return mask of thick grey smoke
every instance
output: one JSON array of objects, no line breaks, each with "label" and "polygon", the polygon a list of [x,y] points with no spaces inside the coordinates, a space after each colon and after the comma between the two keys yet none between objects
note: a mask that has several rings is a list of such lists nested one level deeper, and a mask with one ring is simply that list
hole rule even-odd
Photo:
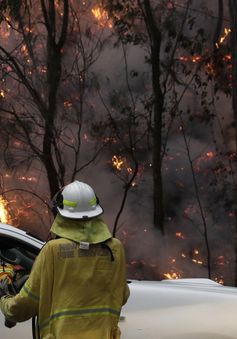
[{"label": "thick grey smoke", "polygon": [[[233,280],[233,243],[233,221],[230,209],[224,205],[222,197],[228,198],[228,188],[232,186],[231,175],[218,175],[221,161],[228,167],[228,155],[222,158],[217,149],[226,154],[234,150],[231,109],[230,99],[221,94],[214,108],[216,116],[212,125],[199,119],[191,120],[185,113],[189,107],[193,115],[204,116],[199,97],[191,87],[183,99],[182,108],[188,147],[188,151],[180,128],[181,122],[177,116],[173,124],[163,163],[163,174],[165,198],[166,224],[165,236],[153,227],[153,217],[151,157],[148,140],[143,139],[138,148],[139,160],[142,166],[139,175],[135,180],[136,185],[130,189],[124,210],[119,221],[117,235],[125,243],[129,266],[129,273],[131,277],[146,279],[164,279],[164,273],[175,273],[179,276],[186,277],[198,276],[207,277],[206,257],[207,253],[204,235],[204,228],[200,207],[197,202],[197,193],[200,197],[208,231],[208,239],[211,251],[211,262],[215,277],[220,278],[224,276],[226,282],[231,284]],[[116,119],[120,113],[112,111],[111,98],[119,94],[122,103],[131,105],[133,99],[139,112],[143,113],[141,99],[147,99],[151,93],[150,64],[145,62],[146,48],[137,46],[126,46],[125,50],[113,47],[113,41],[104,48],[88,74],[90,90],[86,95],[85,115],[80,160],[81,167],[89,160],[94,151],[95,140],[90,134],[91,124],[107,120],[107,107]],[[124,183],[121,179],[122,173],[113,168],[111,160],[113,155],[128,156],[121,145],[112,143],[109,147],[105,147],[93,163],[78,173],[76,179],[86,182],[95,188],[105,212],[104,216],[112,232],[115,219],[120,207],[124,190]],[[20,188],[34,191],[47,202],[49,202],[48,187],[45,171],[39,163],[34,161],[34,165],[29,170],[22,166],[10,179],[3,177],[6,189]],[[32,230],[46,238],[52,218],[43,203],[29,194],[22,192],[18,197],[25,199],[30,211],[35,210],[35,217],[22,215],[25,224],[20,227]],[[196,1],[193,5],[193,13],[197,13],[199,25],[204,27],[212,37],[217,8],[216,1],[209,1],[207,5],[210,12],[204,15],[205,6],[199,6],[203,1]],[[69,151],[63,158],[68,167],[72,166],[72,155]],[[75,93],[69,85],[62,89],[68,96],[67,100]],[[133,97],[129,93],[126,77],[126,65],[128,78]],[[195,191],[193,173],[197,181],[198,191]],[[140,127],[140,134],[146,127],[143,120]],[[38,180],[19,179],[25,176]],[[72,63],[72,54],[68,59],[68,64]],[[126,51],[126,64],[124,59],[124,51]],[[70,110],[65,112],[70,118]],[[190,169],[193,164],[194,174]],[[211,84],[208,93],[212,92]],[[190,160],[186,151],[190,152]],[[73,128],[73,121],[69,128]],[[66,180],[70,180],[69,175]]]}]

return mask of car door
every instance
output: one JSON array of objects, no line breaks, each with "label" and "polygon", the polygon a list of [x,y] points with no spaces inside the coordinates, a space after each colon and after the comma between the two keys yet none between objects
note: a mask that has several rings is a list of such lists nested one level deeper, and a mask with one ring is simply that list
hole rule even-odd
[{"label": "car door", "polygon": [[[6,272],[8,267],[13,267],[17,278],[27,277],[31,269],[37,255],[44,244],[44,241],[40,240],[28,233],[12,226],[0,223],[0,269],[3,275],[5,270]],[[0,328],[1,338],[7,339],[11,339],[14,337],[21,339],[32,338],[32,329],[31,320],[21,323],[19,323],[14,327],[10,329],[4,326],[5,319],[0,311]]]}]

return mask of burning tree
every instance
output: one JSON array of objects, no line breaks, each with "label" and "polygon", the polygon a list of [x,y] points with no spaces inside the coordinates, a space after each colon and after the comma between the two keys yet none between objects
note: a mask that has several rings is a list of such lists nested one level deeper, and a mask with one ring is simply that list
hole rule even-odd
[{"label": "burning tree", "polygon": [[[196,200],[199,212],[199,217],[206,248],[206,261],[209,278],[211,275],[211,250],[209,242],[209,232],[207,220],[208,213],[216,213],[206,205],[200,184],[202,175],[197,161],[203,157],[195,153],[190,144],[192,130],[203,124],[211,131],[212,143],[211,149],[216,149],[217,158],[213,157],[216,162],[213,166],[213,174],[217,174],[216,168],[221,165],[224,169],[231,167],[232,160],[228,157],[228,150],[225,157],[220,162],[227,160],[227,165],[219,162],[223,149],[220,144],[226,145],[226,140],[217,141],[218,137],[214,126],[219,125],[221,138],[225,135],[215,105],[220,92],[230,93],[229,69],[227,73],[221,72],[220,67],[224,65],[224,70],[228,69],[229,61],[228,54],[216,53],[216,49],[213,50],[213,45],[224,51],[223,45],[228,39],[229,29],[225,28],[223,36],[221,27],[222,10],[221,1],[219,9],[220,15],[210,39],[203,27],[202,20],[208,15],[208,11],[203,10],[198,18],[197,12],[190,1],[186,1],[185,5],[172,1],[118,1],[108,2],[104,1],[104,7],[113,23],[118,41],[123,48],[131,46],[140,46],[145,49],[144,57],[151,70],[149,79],[150,83],[146,88],[146,100],[142,100],[144,104],[143,112],[147,122],[145,135],[153,137],[150,150],[152,154],[152,165],[154,213],[154,225],[164,231],[169,219],[169,213],[168,206],[171,205],[172,199],[163,188],[167,159],[171,158],[169,154],[172,139],[178,130],[182,137],[192,176],[192,190]],[[191,106],[187,99],[194,92],[199,106],[197,113]],[[219,183],[213,185],[215,192],[213,203],[218,203],[220,176],[218,176]],[[225,188],[231,178],[231,172],[227,181],[223,171],[222,179]],[[135,116],[141,114],[141,107],[136,107]],[[233,206],[232,200],[232,207],[223,207],[228,215]],[[138,74],[137,70],[129,67],[131,74]],[[178,205],[181,200],[177,197]],[[208,190],[204,191],[209,196]]]},{"label": "burning tree", "polygon": [[[152,157],[152,164],[154,215],[154,225],[164,232],[165,212],[162,173],[163,159],[167,152],[167,140],[173,124],[178,115],[179,106],[186,92],[188,92],[200,68],[200,64],[196,63],[197,67],[192,67],[193,65],[184,64],[181,54],[186,54],[186,58],[195,62],[201,59],[200,55],[196,57],[197,53],[202,51],[205,42],[202,30],[198,30],[196,35],[189,35],[189,30],[192,29],[195,19],[189,15],[190,0],[182,11],[171,1],[166,1],[155,4],[151,1],[109,2],[105,2],[105,7],[113,21],[118,38],[123,47],[130,44],[142,46],[148,53],[144,56],[151,69],[150,81],[152,86],[146,91],[147,95],[143,100],[143,111],[146,118],[147,124],[146,132],[147,138],[152,138],[152,145],[151,149]],[[179,77],[179,73],[189,79],[186,83]],[[135,116],[140,114],[140,110],[136,108]],[[134,70],[133,74],[138,74]]]},{"label": "burning tree", "polygon": [[[4,128],[1,134],[3,159],[8,166],[17,170],[38,168],[37,175],[31,176],[37,181],[29,181],[26,174],[16,174],[24,182],[33,182],[43,197],[37,182],[46,176],[51,198],[61,186],[77,177],[87,167],[97,179],[102,160],[107,164],[106,181],[111,182],[111,173],[116,175],[116,184],[122,182],[123,190],[119,199],[114,225],[115,235],[123,210],[134,192],[135,208],[146,211],[150,223],[150,187],[152,181],[153,199],[153,225],[162,232],[163,239],[170,231],[178,243],[186,244],[188,231],[205,240],[205,250],[201,251],[195,243],[187,252],[183,251],[175,257],[168,255],[170,265],[177,265],[178,260],[188,260],[211,276],[211,267],[217,261],[209,255],[213,247],[209,245],[209,231],[216,222],[215,205],[222,206],[221,195],[228,192],[231,185],[230,179],[224,180],[228,162],[233,154],[222,154],[216,140],[216,125],[220,126],[220,135],[224,137],[223,127],[216,111],[217,93],[231,93],[229,72],[220,72],[221,68],[231,64],[228,54],[224,53],[229,34],[229,29],[222,37],[221,16],[217,20],[217,29],[205,31],[203,22],[214,23],[206,10],[197,11],[191,1],[104,1],[100,3],[93,1],[26,1],[2,1],[0,52],[1,67],[0,110],[1,123]],[[179,277],[184,274],[173,267],[169,273],[165,273],[167,277]],[[149,234],[149,227],[143,226],[143,219],[140,226],[144,237]],[[121,55],[116,68],[110,69],[111,61]],[[110,60],[102,72],[98,72],[105,60]],[[149,265],[148,260],[141,260],[139,266]],[[232,201],[227,209],[229,216],[232,211]],[[151,268],[158,271],[157,264],[152,262]],[[214,58],[213,45],[218,45]],[[125,241],[128,234],[122,229]],[[115,82],[110,78],[116,73]],[[225,258],[217,262],[227,262]]]},{"label": "burning tree", "polygon": [[[4,112],[5,123],[5,127],[9,135],[13,136],[20,143],[24,144],[24,147],[28,148],[27,156],[32,159],[36,157],[42,161],[46,170],[50,187],[51,194],[55,194],[59,188],[59,184],[62,183],[65,169],[57,146],[55,128],[57,112],[57,106],[56,102],[62,73],[62,52],[66,39],[68,27],[68,2],[64,0],[64,5],[62,14],[61,29],[56,26],[56,13],[55,4],[50,1],[48,9],[42,0],[41,7],[45,30],[40,27],[39,21],[39,17],[32,17],[32,9],[28,3],[23,4],[23,8],[19,8],[14,20],[8,17],[2,17],[2,23],[8,24],[7,29],[12,37],[10,40],[2,39],[0,48],[1,52],[1,71],[5,89],[10,99],[12,91],[13,93],[13,100],[4,100],[2,104],[2,112]],[[45,35],[47,47],[45,46],[46,57],[40,53],[36,54],[35,49],[41,48],[43,53],[44,42],[34,37],[39,32],[41,39]],[[20,100],[16,100],[15,94],[23,96],[23,104]],[[32,107],[30,113],[29,106],[25,104],[28,99],[31,103]],[[16,40],[17,48],[11,43],[14,37]],[[17,87],[20,89],[18,93],[13,92]],[[39,75],[43,73],[43,80]],[[58,166],[59,170],[55,167],[57,162]],[[36,6],[33,10],[37,11]],[[45,80],[45,87],[43,84]]]},{"label": "burning tree", "polygon": [[[97,26],[88,25],[88,17],[94,18],[86,4],[69,4],[68,0],[63,1],[19,1],[17,7],[15,2],[1,2],[1,34],[0,49],[1,71],[1,123],[4,127],[1,136],[4,146],[4,160],[8,167],[17,169],[20,165],[30,168],[43,166],[43,173],[47,178],[51,197],[67,182],[73,180],[80,171],[94,161],[103,147],[101,144],[88,145],[85,135],[87,128],[84,122],[86,118],[89,122],[90,106],[88,99],[88,89],[90,81],[89,70],[97,58],[103,46],[103,41],[101,33],[97,34]],[[82,145],[87,147],[86,156],[81,157]],[[83,113],[86,107],[87,116]]]}]

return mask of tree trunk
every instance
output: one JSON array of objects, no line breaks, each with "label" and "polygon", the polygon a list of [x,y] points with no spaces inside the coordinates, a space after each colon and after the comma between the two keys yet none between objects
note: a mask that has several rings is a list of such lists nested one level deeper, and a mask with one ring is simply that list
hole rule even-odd
[{"label": "tree trunk", "polygon": [[[235,129],[235,138],[236,150],[237,148],[237,1],[235,0],[229,0],[229,8],[231,24],[231,32],[230,36],[231,40],[231,45],[232,67],[232,104],[234,117]],[[237,286],[237,211],[235,207],[236,232],[235,241],[235,286]],[[237,180],[235,180],[234,195],[234,202],[236,205],[237,199],[237,188],[236,184]],[[236,165],[235,168],[235,178],[237,173],[236,169]]]},{"label": "tree trunk", "polygon": [[163,195],[162,170],[162,119],[164,100],[164,96],[162,92],[160,80],[161,73],[160,68],[160,55],[161,37],[161,33],[157,26],[149,0],[144,0],[143,5],[144,17],[146,25],[150,40],[151,54],[152,77],[153,99],[154,104],[153,113],[153,152],[152,156],[153,176],[153,201],[154,211],[153,218],[155,227],[159,228],[163,234],[164,232],[164,218]]},{"label": "tree trunk", "polygon": [[43,139],[43,154],[42,158],[47,174],[50,190],[51,197],[53,197],[59,189],[64,183],[63,180],[65,172],[65,169],[61,160],[61,155],[55,156],[55,150],[57,153],[57,146],[54,134],[55,128],[55,122],[57,115],[57,95],[61,78],[62,48],[66,40],[68,21],[68,0],[64,0],[64,13],[61,33],[57,43],[56,39],[57,33],[55,7],[54,1],[49,1],[48,6],[48,12],[44,0],[41,0],[41,4],[48,35],[47,40],[47,74],[48,96],[48,104],[47,111],[44,112],[45,127],[45,131]]}]

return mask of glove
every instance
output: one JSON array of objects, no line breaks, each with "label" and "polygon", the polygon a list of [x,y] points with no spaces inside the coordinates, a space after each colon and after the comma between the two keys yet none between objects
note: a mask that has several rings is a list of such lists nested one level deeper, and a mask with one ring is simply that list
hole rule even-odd
[{"label": "glove", "polygon": [[16,322],[14,322],[10,320],[5,318],[5,323],[4,324],[7,328],[11,328],[15,326],[16,326]]},{"label": "glove", "polygon": [[[5,278],[0,280],[0,298],[6,295],[15,295],[16,293],[14,286],[10,283],[8,278]],[[15,327],[16,323],[10,320],[5,318],[5,326],[9,328]]]}]

